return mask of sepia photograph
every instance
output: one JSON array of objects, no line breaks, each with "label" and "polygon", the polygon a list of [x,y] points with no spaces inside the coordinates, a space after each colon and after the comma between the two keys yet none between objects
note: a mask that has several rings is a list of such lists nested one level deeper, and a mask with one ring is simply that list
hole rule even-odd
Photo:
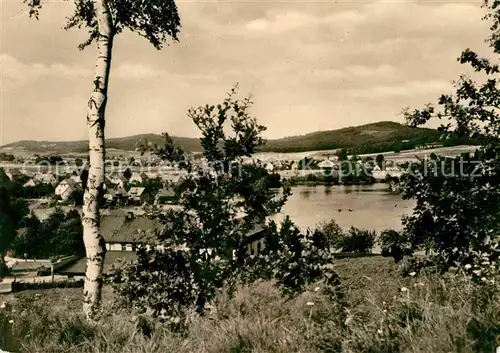
[{"label": "sepia photograph", "polygon": [[0,353],[291,353],[500,353],[500,0],[0,0]]}]

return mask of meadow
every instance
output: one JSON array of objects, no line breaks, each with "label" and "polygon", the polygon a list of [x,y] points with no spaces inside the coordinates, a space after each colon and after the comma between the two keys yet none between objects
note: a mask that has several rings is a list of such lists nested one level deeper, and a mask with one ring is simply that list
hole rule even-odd
[{"label": "meadow", "polygon": [[421,277],[402,278],[398,272],[398,267],[391,259],[375,256],[357,258],[337,259],[335,266],[341,280],[341,294],[334,298],[324,293],[321,284],[311,285],[307,291],[292,299],[283,298],[270,281],[240,288],[232,298],[222,291],[204,316],[194,314],[189,317],[186,331],[174,332],[118,303],[110,287],[106,287],[104,293],[104,317],[94,326],[87,324],[81,315],[81,289],[53,289],[38,291],[26,291],[0,297],[0,347],[13,352],[180,352],[227,352],[232,353],[267,352],[387,352],[494,352],[497,337],[500,333],[499,292],[495,288],[477,287],[460,273],[449,273],[445,275],[425,274]]}]

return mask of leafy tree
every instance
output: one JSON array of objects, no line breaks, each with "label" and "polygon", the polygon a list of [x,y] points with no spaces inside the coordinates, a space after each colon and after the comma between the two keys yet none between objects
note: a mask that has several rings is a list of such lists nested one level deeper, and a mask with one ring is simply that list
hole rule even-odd
[{"label": "leafy tree", "polygon": [[323,282],[327,293],[338,298],[341,294],[338,287],[339,279],[333,268],[335,249],[335,237],[329,236],[337,232],[334,222],[330,222],[327,228],[330,233],[317,229],[313,231],[308,230],[304,233],[299,230],[287,215],[279,230],[275,222],[271,222],[264,235],[265,246],[262,250],[248,259],[245,266],[240,267],[240,279],[249,282],[257,280],[263,280],[275,279],[278,286],[284,295],[291,296],[302,292],[307,285],[319,281]]},{"label": "leafy tree", "polygon": [[0,168],[0,275],[5,272],[5,268],[4,257],[6,253],[11,247],[16,236],[17,232],[28,213],[28,206],[26,200],[15,198],[13,194],[14,185],[6,175],[3,169]]},{"label": "leafy tree", "polygon": [[[175,2],[171,0],[148,1],[130,0],[74,0],[75,6],[75,12],[67,20],[65,29],[87,27],[89,31],[89,38],[78,47],[83,49],[95,42],[97,47],[97,53],[92,93],[88,103],[87,122],[89,137],[89,174],[87,186],[85,190],[82,222],[87,256],[87,267],[84,291],[83,312],[90,321],[94,318],[100,303],[101,295],[103,263],[105,251],[104,242],[99,231],[99,205],[102,198],[105,172],[104,161],[105,148],[104,143],[104,133],[105,113],[108,97],[108,85],[111,65],[112,51],[115,36],[128,29],[147,39],[155,48],[160,49],[169,38],[177,40],[180,25],[180,21]],[[29,1],[30,15],[38,18],[40,5],[40,0]]]},{"label": "leafy tree", "polygon": [[[154,148],[156,154],[166,160],[176,161],[190,173],[178,185],[179,202],[182,208],[178,210],[169,210],[165,213],[152,210],[150,215],[165,224],[166,230],[158,234],[152,246],[138,248],[138,263],[118,268],[115,279],[120,285],[117,290],[135,306],[143,310],[150,309],[153,315],[177,325],[188,309],[196,308],[201,314],[206,302],[214,297],[216,291],[224,286],[232,286],[245,277],[267,278],[278,259],[285,259],[276,252],[271,253],[267,267],[255,266],[248,256],[248,234],[257,226],[262,226],[267,239],[266,246],[272,247],[273,240],[279,239],[275,225],[264,225],[266,217],[278,211],[290,193],[289,186],[283,186],[283,196],[279,197],[268,187],[266,170],[258,164],[242,164],[242,157],[251,155],[264,142],[260,135],[265,129],[248,113],[252,102],[248,97],[242,100],[235,99],[236,87],[221,104],[205,106],[189,110],[188,114],[201,131],[201,144],[204,149],[203,155],[208,161],[211,169],[197,168],[165,133],[165,146]],[[299,284],[283,272],[286,266],[282,266],[278,277],[284,286],[298,286],[310,278],[304,276]],[[289,236],[306,244],[305,239],[293,231],[294,236]],[[287,261],[295,257],[286,253]],[[309,267],[293,266],[306,269],[316,265],[311,263]],[[231,131],[226,131],[225,126],[231,126]],[[290,226],[279,231],[284,233]],[[145,141],[143,149],[149,148]]]},{"label": "leafy tree", "polygon": [[35,161],[37,164],[41,164],[43,163],[51,165],[56,165],[64,163],[64,159],[61,156],[57,155],[52,155],[48,156],[44,156],[42,157],[38,156]]},{"label": "leafy tree", "polygon": [[77,206],[82,206],[83,204],[83,190],[79,189],[74,190],[70,196],[69,195],[68,201],[72,202]]},{"label": "leafy tree", "polygon": [[408,238],[407,233],[403,232],[399,232],[395,230],[390,229],[386,229],[381,232],[378,242],[381,248],[381,254],[384,256],[393,257],[397,263],[398,262],[401,261],[405,255],[409,255],[412,253],[411,248],[411,244]]},{"label": "leafy tree", "polygon": [[29,258],[50,258],[65,255],[83,255],[85,251],[83,242],[81,221],[79,213],[75,210],[65,212],[58,208],[49,217],[41,223],[36,216],[29,216],[23,224],[24,231],[14,242],[12,247],[16,256],[23,257],[26,252]]},{"label": "leafy tree", "polygon": [[[478,83],[464,74],[455,84],[456,89],[453,94],[444,94],[439,98],[438,107],[429,104],[422,110],[405,110],[406,119],[411,126],[419,126],[433,119],[443,120],[440,129],[444,141],[451,138],[473,138],[482,142],[479,151],[472,157],[449,159],[436,156],[413,166],[413,170],[405,179],[404,197],[416,199],[416,206],[412,215],[404,219],[405,230],[409,235],[412,249],[432,250],[429,263],[436,265],[442,270],[475,262],[485,254],[493,263],[498,260],[498,234],[500,222],[498,210],[500,205],[499,123],[500,91],[498,87],[499,65],[493,61],[482,57],[467,48],[458,59],[463,64],[468,64],[478,73],[483,75],[485,79]],[[486,39],[494,54],[500,54],[500,10],[498,1],[484,4],[489,13],[485,19],[491,21],[491,35]],[[413,262],[418,265],[418,259]]]},{"label": "leafy tree", "polygon": [[49,196],[54,193],[55,189],[51,184],[38,184],[34,186],[30,186],[24,187],[19,183],[15,183],[14,194],[15,196],[20,198],[35,199]]},{"label": "leafy tree", "polygon": [[344,161],[348,159],[348,154],[347,149],[343,148],[342,149],[341,148],[337,154],[339,161]]},{"label": "leafy tree", "polygon": [[45,256],[40,256],[40,249],[45,249],[47,245],[47,239],[44,239],[41,235],[41,231],[42,225],[38,218],[34,215],[30,215],[24,220],[23,225],[24,231],[19,234],[15,239],[12,244],[12,249],[15,256],[21,258],[42,258]]},{"label": "leafy tree", "polygon": [[83,162],[81,158],[77,157],[76,159],[75,157],[75,164],[78,168],[79,167],[83,165]]},{"label": "leafy tree", "polygon": [[267,187],[270,188],[280,188],[282,183],[281,180],[281,176],[277,173],[272,173],[267,175]]},{"label": "leafy tree", "polygon": [[321,223],[316,227],[316,232],[320,232],[332,242],[332,246],[339,249],[342,247],[342,240],[344,237],[344,232],[342,228],[333,219],[329,221]]},{"label": "leafy tree", "polygon": [[384,159],[384,155],[380,154],[379,153],[376,157],[376,163],[378,166],[378,167],[382,169],[383,167]]},{"label": "leafy tree", "polygon": [[15,160],[15,156],[11,154],[1,153],[0,154],[0,161],[8,161],[10,162]]},{"label": "leafy tree", "polygon": [[[156,195],[161,188],[164,187],[164,183],[162,179],[158,177],[159,178],[147,179],[145,180],[141,183],[137,183],[135,186],[145,187],[147,192],[152,196]],[[126,189],[130,187],[129,183],[126,188]]]}]

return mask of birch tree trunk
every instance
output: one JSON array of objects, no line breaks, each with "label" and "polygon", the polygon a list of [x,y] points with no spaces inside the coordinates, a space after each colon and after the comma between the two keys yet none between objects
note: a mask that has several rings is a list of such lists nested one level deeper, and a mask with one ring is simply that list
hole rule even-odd
[{"label": "birch tree trunk", "polygon": [[104,183],[104,165],[105,151],[104,140],[105,111],[111,60],[113,37],[113,29],[111,16],[107,0],[94,0],[94,5],[98,22],[97,57],[95,69],[94,88],[88,104],[87,120],[89,137],[89,172],[87,184],[84,194],[82,223],[83,229],[83,238],[86,251],[86,273],[84,287],[83,311],[89,322],[94,320],[100,305],[103,280],[103,266],[105,251],[105,244],[99,229],[100,221],[99,202],[102,196]]}]

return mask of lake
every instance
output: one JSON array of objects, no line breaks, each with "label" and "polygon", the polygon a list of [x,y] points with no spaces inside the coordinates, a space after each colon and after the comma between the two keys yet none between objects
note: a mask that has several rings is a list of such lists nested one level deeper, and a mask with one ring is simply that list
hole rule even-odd
[{"label": "lake", "polygon": [[[320,222],[334,218],[339,225],[345,228],[353,226],[379,232],[385,229],[401,229],[401,218],[404,213],[410,214],[414,206],[414,200],[403,200],[401,196],[388,193],[386,184],[376,184],[372,185],[338,186],[327,187],[320,185],[315,187],[311,186],[297,186],[292,188],[292,195],[283,208],[281,213],[273,217],[276,221],[281,221],[285,214],[289,215],[296,225],[302,228],[313,227]],[[42,219],[46,218],[54,209],[37,208],[38,202],[33,202],[32,208],[37,216]],[[136,213],[140,212],[140,207],[126,209]],[[63,206],[64,211],[68,211],[74,207]]]},{"label": "lake", "polygon": [[292,195],[283,208],[281,214],[275,216],[275,220],[282,220],[285,214],[289,215],[293,222],[301,228],[314,227],[317,223],[334,218],[341,227],[348,228],[352,226],[379,232],[385,229],[402,229],[401,218],[403,214],[411,214],[415,203],[413,200],[403,200],[401,196],[388,193],[386,184],[376,184],[372,185],[336,186],[327,187],[323,186],[298,186],[292,188]]}]

